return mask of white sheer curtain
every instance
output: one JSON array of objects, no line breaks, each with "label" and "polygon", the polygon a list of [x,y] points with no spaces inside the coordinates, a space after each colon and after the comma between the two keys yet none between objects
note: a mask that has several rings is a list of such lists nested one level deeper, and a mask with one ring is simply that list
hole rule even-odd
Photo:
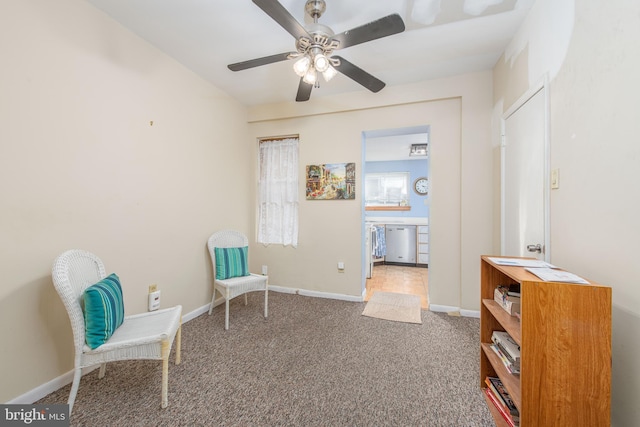
[{"label": "white sheer curtain", "polygon": [[259,148],[259,186],[258,193],[259,201],[258,242],[265,244],[281,244],[297,247],[298,241],[298,147],[298,138],[285,138],[287,139],[261,141]]}]

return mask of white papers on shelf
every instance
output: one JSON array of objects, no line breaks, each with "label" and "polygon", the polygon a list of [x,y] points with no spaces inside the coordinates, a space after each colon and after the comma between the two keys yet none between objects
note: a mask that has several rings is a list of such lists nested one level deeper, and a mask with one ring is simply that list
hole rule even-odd
[{"label": "white papers on shelf", "polygon": [[572,273],[564,271],[557,270],[549,268],[524,268],[528,271],[532,273],[541,279],[545,281],[554,282],[575,283],[582,284],[589,284],[589,282],[582,278]]},{"label": "white papers on shelf", "polygon": [[544,261],[535,259],[508,258],[500,257],[489,257],[488,259],[494,263],[498,265],[507,266],[531,267],[557,268],[554,266]]}]

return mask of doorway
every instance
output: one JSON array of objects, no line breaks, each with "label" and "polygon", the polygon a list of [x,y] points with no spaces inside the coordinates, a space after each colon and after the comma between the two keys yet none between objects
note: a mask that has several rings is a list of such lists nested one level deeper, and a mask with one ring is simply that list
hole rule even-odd
[{"label": "doorway", "polygon": [[408,267],[397,265],[388,265],[382,264],[375,267],[375,272],[373,276],[367,280],[364,301],[368,301],[375,292],[387,292],[408,294],[420,296],[421,301],[421,308],[425,310],[429,308],[428,291],[428,268],[422,268]]},{"label": "doorway", "polygon": [[[430,139],[430,126],[417,126],[415,127],[366,131],[362,133],[363,158],[362,179],[364,196],[362,201],[363,259],[363,297],[366,302],[375,291],[381,290],[392,292],[415,294],[421,297],[423,308],[428,308],[428,226],[430,202],[429,193],[423,189],[430,179],[430,174],[428,150]],[[403,228],[411,229],[413,234],[411,242],[406,245],[412,253],[406,258],[394,259],[390,261],[373,249],[372,243],[379,241],[380,232],[384,233],[387,226],[394,229]],[[372,193],[371,188],[373,182],[384,187],[385,191]],[[422,155],[411,155],[412,146],[426,149]],[[387,179],[394,181],[386,187],[379,182]],[[379,197],[382,192],[385,196]],[[374,251],[378,257],[373,256]]]}]

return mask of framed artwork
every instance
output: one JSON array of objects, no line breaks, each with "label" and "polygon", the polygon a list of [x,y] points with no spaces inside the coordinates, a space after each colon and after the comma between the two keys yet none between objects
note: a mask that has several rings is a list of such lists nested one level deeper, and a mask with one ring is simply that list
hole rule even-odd
[{"label": "framed artwork", "polygon": [[332,164],[306,165],[306,200],[355,200],[355,188],[356,182],[355,163],[336,163]]}]

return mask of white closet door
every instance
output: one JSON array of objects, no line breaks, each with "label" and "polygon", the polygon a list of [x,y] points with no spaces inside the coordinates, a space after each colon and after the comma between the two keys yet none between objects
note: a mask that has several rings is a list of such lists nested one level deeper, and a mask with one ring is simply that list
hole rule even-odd
[{"label": "white closet door", "polygon": [[[503,240],[502,254],[509,256],[534,256],[540,259],[548,259],[545,254],[547,236],[546,229],[547,220],[546,205],[547,194],[546,187],[547,153],[545,113],[546,109],[545,91],[542,87],[505,119],[504,124],[502,189],[503,193]],[[530,246],[540,245],[542,252],[532,252],[526,248]]]}]

